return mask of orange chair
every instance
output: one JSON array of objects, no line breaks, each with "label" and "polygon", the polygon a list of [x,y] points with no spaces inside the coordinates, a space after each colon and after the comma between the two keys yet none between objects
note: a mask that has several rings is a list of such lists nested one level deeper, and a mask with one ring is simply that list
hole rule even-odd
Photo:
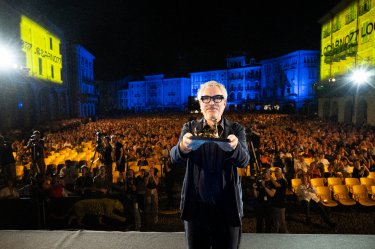
[{"label": "orange chair", "polygon": [[361,177],[360,179],[360,183],[361,185],[365,185],[367,188],[368,193],[371,194],[372,194],[372,186],[374,186],[375,184],[375,180],[371,178],[365,177]]},{"label": "orange chair", "polygon": [[319,197],[322,204],[329,207],[333,207],[338,205],[338,203],[334,200],[333,200],[331,196],[332,194],[330,188],[327,186],[317,186],[316,188],[317,192],[317,196]]},{"label": "orange chair", "polygon": [[325,178],[321,177],[323,178],[314,178],[310,179],[311,185],[316,188],[316,187],[320,186],[324,186],[325,184]]},{"label": "orange chair", "polygon": [[299,178],[294,178],[292,179],[291,180],[291,188],[293,193],[297,193],[296,192],[298,188],[298,186],[302,184],[302,180]]},{"label": "orange chair", "polygon": [[353,185],[352,187],[353,195],[353,199],[363,206],[375,206],[375,201],[369,198],[369,197],[366,186],[362,185]]},{"label": "orange chair", "polygon": [[375,180],[375,172],[369,172],[368,178],[371,178]]},{"label": "orange chair", "polygon": [[341,204],[345,206],[351,206],[356,204],[356,201],[351,198],[350,199],[348,188],[344,185],[334,185],[333,188],[333,195],[334,199],[338,201]]},{"label": "orange chair", "polygon": [[24,166],[22,165],[17,165],[16,168],[16,178],[19,180],[23,179],[24,175]]},{"label": "orange chair", "polygon": [[327,186],[332,190],[334,185],[343,185],[343,183],[341,179],[342,178],[336,177],[328,177],[327,180]]},{"label": "orange chair", "polygon": [[353,193],[353,186],[356,185],[360,185],[360,180],[357,178],[347,178],[349,177],[345,178],[345,184],[348,188],[350,193]]}]

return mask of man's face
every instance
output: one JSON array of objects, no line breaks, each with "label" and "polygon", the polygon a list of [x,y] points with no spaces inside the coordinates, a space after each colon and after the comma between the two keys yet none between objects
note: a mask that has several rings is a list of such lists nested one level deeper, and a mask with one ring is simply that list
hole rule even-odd
[{"label": "man's face", "polygon": [[[226,99],[224,99],[219,103],[215,103],[213,99],[211,99],[209,103],[203,103],[202,100],[199,100],[201,112],[203,113],[205,119],[208,120],[212,120],[216,119],[219,122],[223,113],[225,109],[226,103]],[[219,95],[223,95],[219,87],[215,86],[209,86],[202,90],[201,96],[209,96],[211,97]]]}]

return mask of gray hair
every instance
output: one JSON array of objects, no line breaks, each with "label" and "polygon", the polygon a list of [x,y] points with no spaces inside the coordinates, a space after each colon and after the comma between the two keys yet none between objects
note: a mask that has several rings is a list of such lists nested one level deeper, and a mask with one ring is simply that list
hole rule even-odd
[{"label": "gray hair", "polygon": [[217,87],[221,90],[222,94],[224,97],[224,99],[227,99],[228,94],[226,89],[224,85],[216,81],[208,81],[201,85],[198,91],[197,96],[198,100],[200,100],[202,91],[206,88],[209,87]]}]

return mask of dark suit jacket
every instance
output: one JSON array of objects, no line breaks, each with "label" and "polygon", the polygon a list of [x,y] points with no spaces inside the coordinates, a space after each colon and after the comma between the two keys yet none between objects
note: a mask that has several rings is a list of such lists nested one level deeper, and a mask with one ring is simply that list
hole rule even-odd
[{"label": "dark suit jacket", "polygon": [[[224,153],[224,166],[222,170],[222,175],[226,183],[224,191],[224,201],[221,206],[225,212],[227,221],[231,224],[240,226],[243,215],[242,190],[241,183],[239,179],[237,168],[242,168],[248,165],[250,158],[246,138],[245,129],[238,123],[232,122],[224,118],[224,129],[222,137],[226,138],[228,135],[233,134],[237,136],[239,142],[235,150],[230,152],[225,152],[221,150],[217,153]],[[178,144],[173,147],[170,153],[172,163],[177,164],[186,163],[186,171],[181,194],[181,218],[188,221],[192,219],[196,213],[196,207],[198,195],[197,190],[199,175],[199,171],[201,167],[200,163],[202,163],[199,159],[203,156],[200,148],[187,154],[184,154],[180,151],[179,146],[183,136],[188,132],[194,134],[195,127],[198,130],[202,129],[203,123],[203,119],[197,121],[195,120],[185,123],[182,130]],[[209,146],[217,146],[219,145],[213,144]]]}]

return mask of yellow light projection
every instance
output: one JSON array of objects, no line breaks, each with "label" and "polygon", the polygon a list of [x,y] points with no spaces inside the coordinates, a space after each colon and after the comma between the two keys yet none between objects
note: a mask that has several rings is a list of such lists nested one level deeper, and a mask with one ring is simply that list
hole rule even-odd
[{"label": "yellow light projection", "polygon": [[62,56],[60,50],[60,39],[38,24],[25,16],[21,16],[20,30],[22,45],[22,50],[26,55],[26,67],[30,69],[29,74],[30,76],[58,83],[62,83]]},{"label": "yellow light projection", "polygon": [[353,2],[339,13],[333,16],[322,25],[321,40],[321,58],[320,79],[324,80],[348,73],[357,67],[364,66],[370,67],[375,65],[375,5],[375,0],[360,0]]}]

